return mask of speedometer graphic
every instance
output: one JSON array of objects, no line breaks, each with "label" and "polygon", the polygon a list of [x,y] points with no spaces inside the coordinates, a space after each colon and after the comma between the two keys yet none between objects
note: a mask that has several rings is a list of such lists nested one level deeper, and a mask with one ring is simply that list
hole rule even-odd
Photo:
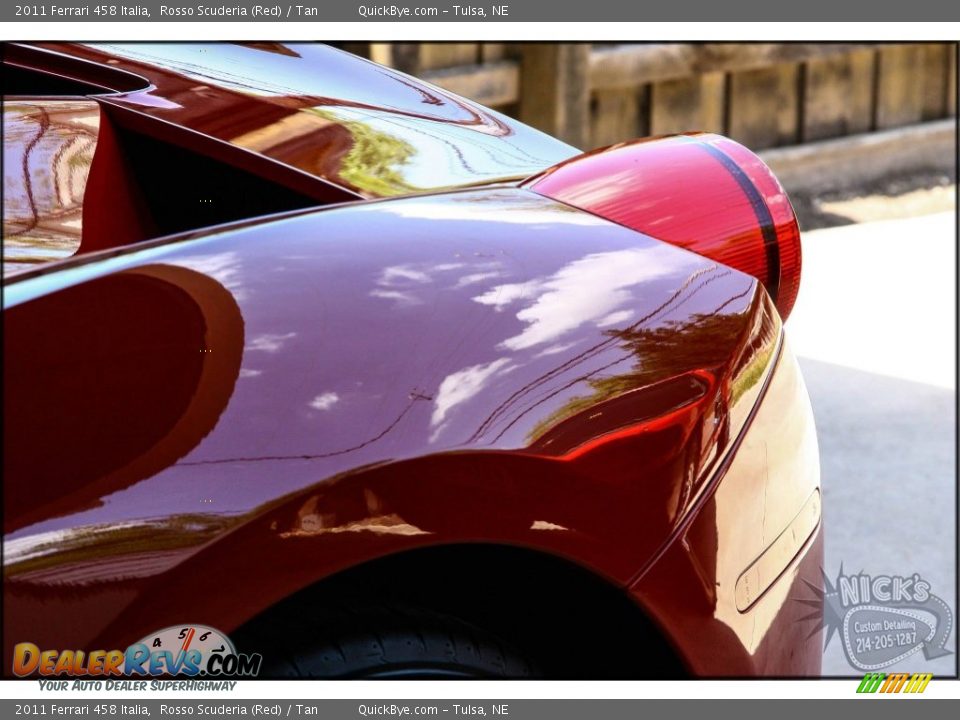
[{"label": "speedometer graphic", "polygon": [[168,627],[144,637],[140,642],[148,647],[151,651],[166,650],[174,652],[187,652],[191,650],[199,650],[204,658],[213,653],[221,653],[235,655],[236,651],[232,641],[223,633],[206,625],[181,625]]},{"label": "speedometer graphic", "polygon": [[233,643],[225,633],[209,626],[197,624],[185,624],[168,627],[145,636],[138,645],[138,651],[133,657],[133,664],[152,675],[161,674],[200,676],[232,674],[239,669],[240,659]]}]

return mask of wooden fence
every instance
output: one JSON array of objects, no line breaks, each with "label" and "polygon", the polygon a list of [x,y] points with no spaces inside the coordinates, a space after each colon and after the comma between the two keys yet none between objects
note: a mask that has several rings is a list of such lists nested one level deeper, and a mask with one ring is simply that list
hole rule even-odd
[{"label": "wooden fence", "polygon": [[418,76],[488,106],[499,109],[585,150],[635,137],[693,130],[720,132],[758,150],[898,127],[957,115],[957,43],[893,44],[729,44],[725,43],[597,45],[583,44],[422,43],[368,44],[351,43],[346,49]]}]

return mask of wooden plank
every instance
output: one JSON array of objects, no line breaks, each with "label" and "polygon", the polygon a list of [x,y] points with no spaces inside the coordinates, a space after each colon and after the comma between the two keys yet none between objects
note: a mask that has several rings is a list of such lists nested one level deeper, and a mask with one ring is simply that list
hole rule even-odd
[{"label": "wooden plank", "polygon": [[369,59],[382,65],[393,67],[393,55],[391,43],[370,43],[369,50]]},{"label": "wooden plank", "polygon": [[729,72],[764,68],[774,65],[794,65],[814,59],[820,59],[847,54],[859,50],[877,48],[877,43],[706,43],[697,46],[696,68],[700,70],[723,70]]},{"label": "wooden plank", "polygon": [[728,135],[753,149],[760,149],[793,144],[799,141],[799,65],[779,65],[768,68],[735,73],[730,76],[728,101]]},{"label": "wooden plank", "polygon": [[724,132],[724,101],[725,81],[723,73],[715,72],[683,79],[666,81],[653,84],[651,94],[650,127],[651,134],[658,135],[691,131]]},{"label": "wooden plank", "polygon": [[422,71],[421,53],[422,45],[418,43],[391,43],[388,45],[389,53],[389,60],[388,65],[401,71],[415,76],[419,75]]},{"label": "wooden plank", "polygon": [[878,180],[918,172],[941,172],[945,174],[956,173],[955,134],[956,128],[954,119],[948,118],[899,128],[870,132],[763,151],[759,155],[768,164],[789,194],[797,192],[820,192],[861,187],[866,183],[875,184]]},{"label": "wooden plank", "polygon": [[589,111],[588,62],[590,50],[589,44],[579,43],[540,44],[523,44],[522,51],[520,85],[520,120],[577,147],[585,147],[589,142]]},{"label": "wooden plank", "polygon": [[628,87],[633,87],[650,82],[682,78],[694,74],[692,46],[687,44],[664,44],[632,45],[613,46],[594,51],[590,57],[589,82],[593,90],[610,90]]},{"label": "wooden plank", "polygon": [[860,50],[849,54],[808,61],[806,67],[804,88],[802,140],[809,141],[841,136],[869,131],[873,121],[873,86],[875,55],[873,50]]},{"label": "wooden plank", "polygon": [[878,55],[876,126],[881,129],[911,124],[921,120],[923,111],[923,83],[919,81],[918,72],[922,66],[923,56],[921,47],[917,45],[898,45],[880,50]]},{"label": "wooden plank", "polygon": [[921,46],[921,64],[918,69],[922,75],[919,79],[923,86],[921,116],[923,120],[939,119],[947,115],[948,52],[949,46],[941,43],[930,43]]},{"label": "wooden plank", "polygon": [[513,56],[510,49],[506,43],[480,43],[480,62],[483,63],[497,62],[509,59]]},{"label": "wooden plank", "polygon": [[420,66],[422,71],[476,64],[480,59],[479,45],[475,43],[422,43],[420,53]]},{"label": "wooden plank", "polygon": [[519,100],[520,70],[518,63],[508,61],[482,65],[475,65],[431,71],[423,74],[422,78],[443,88],[487,106],[498,106],[511,104]]},{"label": "wooden plank", "polygon": [[339,45],[345,51],[366,59],[371,59],[371,43],[351,42],[346,42]]},{"label": "wooden plank", "polygon": [[726,75],[722,72],[714,72],[712,73],[705,73],[700,77],[701,87],[701,101],[703,105],[701,112],[701,129],[707,132],[726,133],[725,121],[726,107]]},{"label": "wooden plank", "polygon": [[645,87],[620,90],[601,90],[594,95],[591,105],[592,114],[590,148],[603,147],[648,134],[643,110],[646,104],[649,88]]},{"label": "wooden plank", "polygon": [[792,64],[886,46],[869,43],[746,43],[670,44],[628,44],[598,49],[590,57],[590,83],[594,90],[634,86],[645,83],[684,78],[696,74],[707,72],[735,72],[783,64]]},{"label": "wooden plank", "polygon": [[957,72],[958,54],[958,45],[955,43],[950,46],[948,62],[947,112],[951,116],[957,116],[957,86],[958,76]]}]

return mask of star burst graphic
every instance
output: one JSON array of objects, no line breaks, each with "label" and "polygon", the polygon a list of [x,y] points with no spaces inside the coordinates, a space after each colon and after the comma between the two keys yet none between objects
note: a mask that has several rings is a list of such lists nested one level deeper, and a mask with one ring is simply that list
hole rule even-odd
[{"label": "star burst graphic", "polygon": [[839,580],[845,574],[842,563],[836,579],[833,583],[822,568],[823,588],[804,579],[804,583],[812,592],[814,597],[806,598],[798,598],[797,602],[812,608],[812,612],[802,617],[800,621],[815,620],[819,622],[807,636],[811,637],[822,629],[826,631],[823,648],[825,651],[833,637],[842,625],[844,613],[838,590]]}]

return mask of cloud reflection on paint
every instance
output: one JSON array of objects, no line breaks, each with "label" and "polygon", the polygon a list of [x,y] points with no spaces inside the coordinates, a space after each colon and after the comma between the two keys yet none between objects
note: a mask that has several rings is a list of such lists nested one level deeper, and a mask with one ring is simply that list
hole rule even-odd
[{"label": "cloud reflection on paint", "polygon": [[443,262],[441,263],[414,263],[388,266],[381,271],[374,289],[369,292],[371,297],[394,301],[397,306],[413,306],[422,304],[426,301],[422,295],[423,288],[434,283],[435,276],[452,272],[465,267],[463,262]]},{"label": "cloud reflection on paint", "polygon": [[435,428],[432,439],[438,437],[443,427],[443,423],[452,409],[476,396],[493,377],[509,372],[517,366],[510,365],[510,358],[500,358],[488,363],[475,365],[450,374],[440,384],[434,403],[434,408],[431,419],[431,426]]},{"label": "cloud reflection on paint", "polygon": [[313,409],[324,411],[331,409],[339,400],[339,396],[336,392],[328,391],[316,396],[308,405]]},{"label": "cloud reflection on paint", "polygon": [[634,248],[589,255],[567,264],[551,276],[520,284],[513,283],[495,286],[472,299],[476,302],[501,310],[524,301],[515,316],[527,325],[520,333],[503,341],[499,348],[516,351],[555,342],[569,332],[587,323],[594,323],[599,327],[612,325],[627,319],[631,313],[624,306],[634,299],[632,288],[664,275],[664,267],[676,262],[676,251],[671,248]]},{"label": "cloud reflection on paint", "polygon": [[286,334],[266,333],[252,337],[244,349],[246,352],[259,351],[275,353],[281,350],[286,342],[298,334],[294,332],[284,333]]},{"label": "cloud reflection on paint", "polygon": [[177,262],[173,264],[181,264],[195,271],[206,275],[216,280],[231,292],[237,302],[243,302],[247,297],[243,281],[243,273],[242,260],[237,252],[231,251],[224,252],[194,255],[182,262]]}]

